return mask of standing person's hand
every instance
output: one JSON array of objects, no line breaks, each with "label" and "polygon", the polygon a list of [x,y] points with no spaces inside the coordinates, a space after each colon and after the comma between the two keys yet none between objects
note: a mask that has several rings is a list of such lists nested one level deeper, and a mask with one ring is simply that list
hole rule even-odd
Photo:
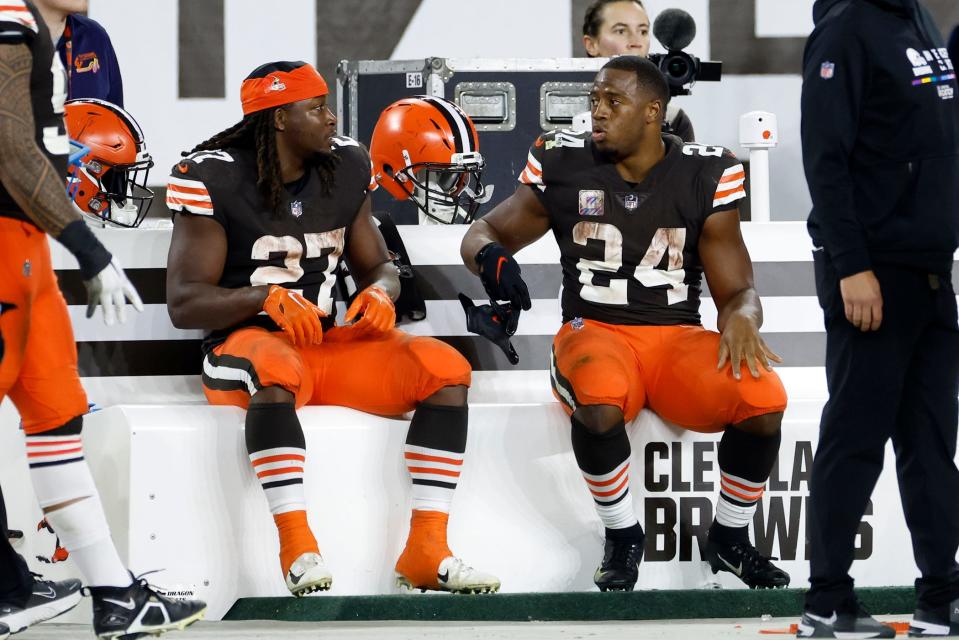
[{"label": "standing person's hand", "polygon": [[86,318],[91,318],[99,305],[103,310],[103,318],[106,325],[111,327],[118,319],[121,324],[126,322],[126,306],[127,300],[138,313],[145,309],[138,293],[115,258],[114,258],[98,273],[84,282],[88,296],[88,303],[86,313]]},{"label": "standing person's hand", "polygon": [[869,270],[852,275],[840,280],[840,290],[844,305],[846,318],[857,328],[864,332],[878,330],[881,324],[883,301],[879,282],[873,271]]}]

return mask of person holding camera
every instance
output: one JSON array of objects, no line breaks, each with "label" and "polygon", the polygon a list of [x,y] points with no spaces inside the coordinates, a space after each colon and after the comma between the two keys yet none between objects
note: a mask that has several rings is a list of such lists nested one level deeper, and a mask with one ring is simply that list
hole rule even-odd
[{"label": "person holding camera", "polygon": [[[620,55],[635,55],[648,58],[650,42],[650,19],[641,0],[595,0],[586,10],[583,26],[583,43],[589,57],[610,57]],[[666,108],[664,131],[678,136],[685,142],[694,142],[695,134],[691,120],[682,109],[671,103]]]}]

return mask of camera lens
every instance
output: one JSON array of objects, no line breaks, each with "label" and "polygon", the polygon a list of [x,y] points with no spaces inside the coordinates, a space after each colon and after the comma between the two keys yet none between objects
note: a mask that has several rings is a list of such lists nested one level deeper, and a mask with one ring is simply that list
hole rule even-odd
[{"label": "camera lens", "polygon": [[668,60],[667,65],[666,72],[668,76],[679,79],[685,79],[689,71],[689,66],[687,61],[684,58],[676,56]]}]

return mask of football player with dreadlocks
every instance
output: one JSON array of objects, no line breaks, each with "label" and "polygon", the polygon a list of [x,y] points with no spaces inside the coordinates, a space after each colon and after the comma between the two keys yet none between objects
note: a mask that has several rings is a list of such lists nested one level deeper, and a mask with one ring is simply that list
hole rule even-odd
[{"label": "football player with dreadlocks", "polygon": [[[311,65],[301,62],[272,62],[258,67],[241,84],[243,120],[194,148],[171,172],[166,202],[176,216],[168,264],[168,309],[177,327],[206,330],[202,380],[209,403],[247,408],[245,436],[251,464],[265,494],[280,537],[280,564],[289,590],[296,596],[330,588],[332,579],[308,524],[303,481],[306,456],[304,435],[295,410],[306,404],[347,406],[378,415],[397,415],[414,410],[404,454],[412,482],[412,519],[408,542],[396,565],[397,583],[404,587],[459,592],[497,591],[499,580],[469,567],[450,552],[446,534],[449,509],[464,460],[467,431],[467,394],[471,373],[468,362],[453,348],[432,338],[410,336],[395,329],[394,299],[399,293],[398,275],[370,213],[370,154],[353,139],[335,136],[336,120],[327,105],[327,84]],[[340,258],[345,258],[359,289],[340,326],[334,325],[334,286]]]}]

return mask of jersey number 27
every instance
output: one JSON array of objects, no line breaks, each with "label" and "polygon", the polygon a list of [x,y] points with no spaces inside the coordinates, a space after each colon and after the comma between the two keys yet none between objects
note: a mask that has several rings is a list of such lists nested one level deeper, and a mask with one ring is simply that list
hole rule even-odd
[{"label": "jersey number 27", "polygon": [[304,296],[328,315],[332,313],[333,303],[332,289],[336,278],[331,276],[344,250],[345,228],[319,233],[304,233],[305,250],[299,239],[293,236],[276,236],[268,235],[258,238],[252,248],[251,259],[267,261],[271,259],[271,255],[283,254],[284,267],[272,265],[257,267],[250,276],[251,286],[268,286],[274,284],[296,283],[305,275],[301,260],[321,258],[325,249],[333,249],[327,255],[327,263],[322,274],[322,281],[319,286],[301,290]]}]

